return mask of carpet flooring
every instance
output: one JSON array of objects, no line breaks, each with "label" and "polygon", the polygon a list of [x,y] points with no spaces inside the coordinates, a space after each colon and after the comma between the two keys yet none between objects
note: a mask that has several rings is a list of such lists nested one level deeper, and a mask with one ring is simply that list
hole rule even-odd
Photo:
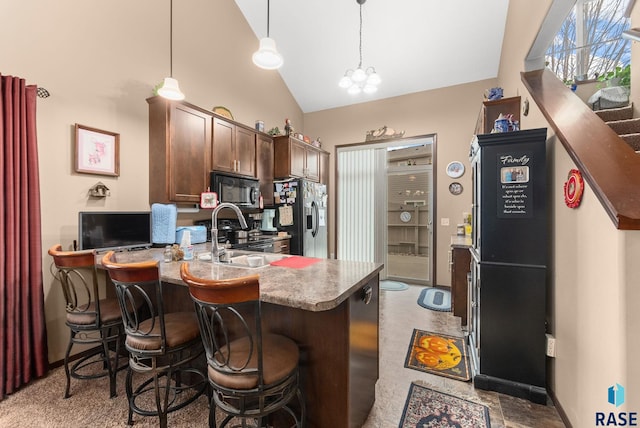
[{"label": "carpet flooring", "polygon": [[412,383],[409,391],[399,428],[450,428],[490,428],[489,412],[486,406],[446,394]]},{"label": "carpet flooring", "polygon": [[[88,380],[71,379],[71,397],[64,399],[65,372],[63,368],[59,367],[53,370],[46,376],[0,401],[0,427],[25,428],[44,427],[49,428],[114,427],[127,427],[128,407],[125,390],[126,369],[117,374],[117,397],[110,399],[108,382],[107,378]],[[192,404],[168,415],[168,426],[173,427],[206,427],[208,419],[208,405],[206,396],[201,396]],[[134,414],[134,427],[158,427],[157,417],[145,417]]]}]

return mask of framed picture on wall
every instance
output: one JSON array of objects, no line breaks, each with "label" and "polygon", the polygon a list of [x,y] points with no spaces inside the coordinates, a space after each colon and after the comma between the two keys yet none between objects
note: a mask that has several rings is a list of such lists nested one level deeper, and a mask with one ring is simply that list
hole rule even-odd
[{"label": "framed picture on wall", "polygon": [[75,123],[75,172],[81,173],[112,176],[119,176],[119,134],[82,125]]}]

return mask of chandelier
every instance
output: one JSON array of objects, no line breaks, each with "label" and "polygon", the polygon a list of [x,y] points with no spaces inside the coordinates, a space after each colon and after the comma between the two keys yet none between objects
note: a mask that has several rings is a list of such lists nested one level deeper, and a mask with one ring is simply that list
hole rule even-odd
[{"label": "chandelier", "polygon": [[380,77],[376,72],[374,67],[369,67],[363,70],[362,63],[362,6],[367,0],[356,0],[360,7],[360,18],[359,41],[359,62],[358,67],[354,70],[348,68],[344,75],[340,80],[339,83],[340,88],[347,89],[347,93],[354,95],[363,92],[369,94],[375,93],[376,92],[381,81]]}]

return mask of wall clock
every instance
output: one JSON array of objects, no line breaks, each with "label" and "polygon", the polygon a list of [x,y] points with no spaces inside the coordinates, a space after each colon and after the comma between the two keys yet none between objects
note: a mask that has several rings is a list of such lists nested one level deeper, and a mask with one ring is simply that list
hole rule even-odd
[{"label": "wall clock", "polygon": [[404,211],[400,214],[400,217],[401,221],[406,223],[410,221],[412,216],[410,212]]},{"label": "wall clock", "polygon": [[457,161],[453,161],[448,164],[446,170],[447,175],[452,178],[457,178],[461,177],[464,173],[465,172],[465,168],[463,164],[461,162]]},{"label": "wall clock", "polygon": [[455,195],[459,195],[461,194],[463,190],[463,186],[458,182],[452,182],[449,186],[449,190],[451,194]]}]

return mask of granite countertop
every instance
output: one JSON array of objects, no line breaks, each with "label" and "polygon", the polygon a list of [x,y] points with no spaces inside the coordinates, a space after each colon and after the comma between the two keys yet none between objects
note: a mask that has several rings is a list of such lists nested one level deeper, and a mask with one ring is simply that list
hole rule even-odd
[{"label": "granite countertop", "polygon": [[[329,259],[323,259],[302,269],[268,265],[257,268],[247,268],[226,266],[222,264],[198,260],[197,254],[210,252],[211,243],[194,245],[194,260],[188,261],[191,274],[195,276],[216,279],[227,279],[255,274],[260,274],[261,301],[311,311],[329,310],[338,306],[358,289],[378,274],[383,267],[381,263],[360,262]],[[179,269],[183,261],[167,263],[162,262],[163,248],[156,248],[144,250],[116,253],[116,261],[122,263],[139,262],[153,259],[159,261],[161,281],[186,286],[180,277]],[[97,261],[101,260],[104,254],[98,254]]]},{"label": "granite countertop", "polygon": [[465,235],[452,235],[451,238],[451,246],[454,247],[470,247],[473,245],[472,241],[471,236]]}]

